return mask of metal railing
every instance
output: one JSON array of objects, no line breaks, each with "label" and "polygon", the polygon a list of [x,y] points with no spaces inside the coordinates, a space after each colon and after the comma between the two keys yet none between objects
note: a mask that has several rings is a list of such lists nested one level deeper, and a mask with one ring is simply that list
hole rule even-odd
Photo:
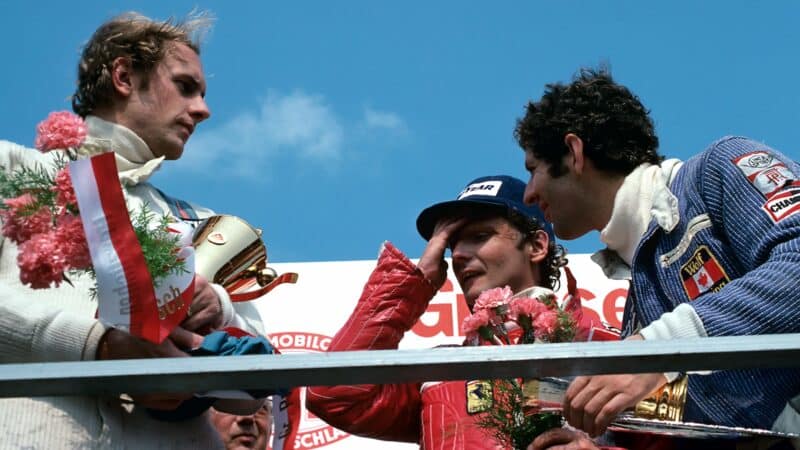
[{"label": "metal railing", "polygon": [[682,340],[601,342],[474,347],[451,347],[428,349],[295,354],[257,356],[173,358],[105,361],[0,364],[0,397],[86,395],[157,392],[198,392],[221,389],[263,389],[300,386],[491,378],[588,375],[612,373],[633,373],[758,368],[800,367],[800,334],[700,338]]}]

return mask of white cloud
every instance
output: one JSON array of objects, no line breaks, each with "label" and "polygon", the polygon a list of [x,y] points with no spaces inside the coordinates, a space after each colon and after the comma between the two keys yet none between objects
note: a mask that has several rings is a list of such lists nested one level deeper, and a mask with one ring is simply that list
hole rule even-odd
[{"label": "white cloud", "polygon": [[206,173],[213,171],[217,175],[232,175],[253,178],[262,177],[277,158],[330,168],[346,157],[345,149],[384,135],[388,132],[405,134],[407,130],[406,122],[397,114],[365,107],[361,118],[351,121],[348,127],[321,95],[297,91],[286,95],[271,90],[260,102],[256,110],[244,111],[225,122],[215,126],[213,119],[209,124],[203,124],[190,141],[178,167],[188,170]]},{"label": "white cloud", "polygon": [[335,115],[325,103],[321,96],[311,96],[297,92],[288,96],[282,97],[272,94],[268,96],[266,101],[262,106],[261,115],[264,137],[270,138],[277,147],[292,147],[300,151],[301,155],[310,157],[335,158],[340,156],[344,132]]},{"label": "white cloud", "polygon": [[258,111],[246,111],[223,123],[198,132],[189,142],[180,166],[197,171],[206,171],[211,168],[246,176],[257,175],[269,160],[281,155],[290,155],[309,162],[329,163],[341,158],[345,131],[338,118],[321,96],[297,91],[288,95],[271,92],[261,102]]},{"label": "white cloud", "polygon": [[369,128],[381,128],[401,132],[405,132],[407,129],[405,122],[400,116],[394,113],[375,110],[369,107],[365,107],[364,112],[364,124]]}]

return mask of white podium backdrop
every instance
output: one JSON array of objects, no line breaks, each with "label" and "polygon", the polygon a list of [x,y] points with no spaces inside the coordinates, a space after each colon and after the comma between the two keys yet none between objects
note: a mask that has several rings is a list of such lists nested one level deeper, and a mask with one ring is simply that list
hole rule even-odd
[{"label": "white podium backdrop", "polygon": [[[255,302],[271,341],[282,353],[301,352],[323,352],[327,350],[331,339],[348,318],[355,306],[364,284],[375,265],[375,261],[336,261],[332,262],[286,263],[269,264],[279,273],[294,272],[300,274],[297,284],[282,285]],[[447,282],[432,300],[426,312],[412,329],[403,338],[399,348],[428,348],[443,344],[459,344],[464,340],[459,328],[468,311],[453,273],[449,271]],[[569,266],[577,279],[584,302],[584,314],[589,314],[616,327],[620,326],[627,290],[627,282],[608,280],[586,254],[569,255]],[[382,442],[353,436],[329,426],[303,408],[296,448],[333,450],[350,449],[372,449],[379,445],[384,450],[417,448],[416,444]],[[558,293],[560,299],[564,298],[566,282],[562,275],[562,286]]]}]

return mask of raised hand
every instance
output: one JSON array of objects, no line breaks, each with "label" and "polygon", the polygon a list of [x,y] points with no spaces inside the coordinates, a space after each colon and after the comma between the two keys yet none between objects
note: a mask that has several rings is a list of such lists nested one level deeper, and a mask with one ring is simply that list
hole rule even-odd
[{"label": "raised hand", "polygon": [[437,223],[425,249],[418,263],[418,267],[429,281],[438,289],[443,285],[446,279],[448,266],[444,258],[445,253],[455,232],[466,223],[466,219],[454,219],[450,218],[441,220]]}]

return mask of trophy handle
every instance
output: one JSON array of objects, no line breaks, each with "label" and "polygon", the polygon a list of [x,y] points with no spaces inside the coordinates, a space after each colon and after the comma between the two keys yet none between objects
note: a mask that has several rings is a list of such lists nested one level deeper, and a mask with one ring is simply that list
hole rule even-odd
[{"label": "trophy handle", "polygon": [[299,275],[293,272],[287,272],[282,274],[266,285],[257,290],[240,293],[230,293],[231,301],[236,302],[253,300],[262,296],[269,292],[280,284],[289,283],[293,284],[297,282]]}]

